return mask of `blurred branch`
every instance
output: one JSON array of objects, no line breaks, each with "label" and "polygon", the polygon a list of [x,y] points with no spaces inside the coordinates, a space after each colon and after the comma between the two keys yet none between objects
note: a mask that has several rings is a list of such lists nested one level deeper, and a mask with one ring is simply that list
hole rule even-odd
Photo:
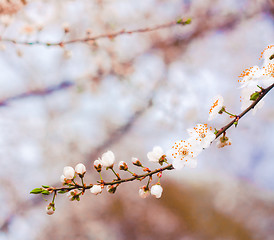
[{"label": "blurred branch", "polygon": [[189,19],[181,19],[173,21],[159,25],[153,27],[149,27],[138,29],[128,31],[124,29],[116,32],[110,33],[102,34],[92,37],[87,37],[83,38],[64,41],[56,42],[55,43],[45,42],[36,41],[30,42],[18,41],[14,39],[4,38],[0,37],[0,41],[5,42],[10,42],[15,44],[24,45],[35,45],[56,46],[63,46],[69,44],[82,42],[83,43],[90,42],[100,39],[107,38],[112,39],[118,36],[136,33],[142,33],[154,31],[165,28],[168,28],[177,25],[185,25],[190,24],[191,20],[191,19],[187,18]]},{"label": "blurred branch", "polygon": [[23,93],[10,97],[0,100],[0,107],[7,106],[9,102],[13,101],[14,100],[18,100],[30,97],[39,96],[44,97],[42,96],[47,96],[55,92],[63,90],[68,88],[74,85],[72,82],[68,81],[64,81],[60,83],[60,84],[48,87],[43,89],[39,89],[33,90]]}]

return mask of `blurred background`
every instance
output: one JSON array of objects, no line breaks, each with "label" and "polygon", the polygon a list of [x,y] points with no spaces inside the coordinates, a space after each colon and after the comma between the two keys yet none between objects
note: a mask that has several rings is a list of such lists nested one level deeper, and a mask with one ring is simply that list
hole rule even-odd
[{"label": "blurred background", "polygon": [[[41,196],[30,196],[29,191],[44,184],[60,187],[59,178],[65,165],[75,166],[80,161],[87,166],[88,181],[94,182],[100,178],[93,168],[93,163],[104,151],[111,150],[115,153],[117,161],[127,161],[131,170],[138,171],[131,164],[131,157],[137,157],[150,168],[157,168],[148,162],[146,155],[157,144],[168,150],[176,140],[188,138],[186,129],[193,127],[198,123],[207,123],[208,113],[212,97],[219,94],[223,95],[227,108],[234,113],[240,113],[240,93],[238,77],[243,70],[254,65],[261,65],[260,53],[268,45],[273,44],[274,34],[274,0],[141,0],[135,1],[121,0],[0,0],[0,27],[1,39],[12,40],[0,42],[0,214],[0,240],[35,239],[119,240],[130,239],[144,240],[155,239],[194,240],[274,239],[274,150],[273,146],[274,118],[274,95],[271,91],[265,98],[265,106],[254,115],[250,113],[241,120],[237,128],[232,128],[227,132],[232,141],[232,146],[219,149],[214,142],[211,147],[198,156],[198,168],[164,172],[161,182],[164,190],[162,198],[141,199],[138,195],[138,189],[145,183],[135,182],[120,185],[114,196],[105,191],[96,197],[88,191],[79,202],[70,202],[66,196],[60,195],[56,201],[57,210],[54,215],[48,216],[45,211],[47,203]],[[192,17],[192,23],[186,26],[178,25],[154,31],[68,44],[61,46],[48,46],[44,44],[20,44],[26,42],[55,43],[120,31],[151,27],[181,18]],[[231,120],[226,116],[220,116],[209,124],[213,127],[219,128]],[[111,180],[113,176],[108,172],[103,172],[104,179]]]}]

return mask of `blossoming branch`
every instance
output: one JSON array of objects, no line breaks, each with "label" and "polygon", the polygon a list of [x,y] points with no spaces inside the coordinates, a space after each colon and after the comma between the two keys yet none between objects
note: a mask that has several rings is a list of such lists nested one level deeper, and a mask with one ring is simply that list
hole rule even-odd
[{"label": "blossoming branch", "polygon": [[[118,165],[119,171],[126,171],[131,177],[122,179],[119,173],[115,168],[116,157],[112,151],[108,151],[102,154],[102,157],[94,161],[93,165],[97,172],[100,179],[95,183],[87,184],[84,180],[86,172],[86,167],[81,163],[77,164],[75,168],[68,166],[64,167],[63,174],[60,178],[63,186],[59,188],[44,185],[40,188],[33,189],[30,193],[48,195],[53,194],[53,198],[46,208],[48,215],[54,214],[55,208],[55,199],[58,194],[66,194],[71,201],[75,200],[80,201],[80,197],[88,190],[95,195],[101,194],[104,188],[110,193],[115,193],[118,186],[122,183],[137,180],[142,181],[147,178],[147,183],[139,188],[139,197],[146,198],[151,194],[157,198],[161,197],[163,190],[160,181],[165,170],[169,170],[180,169],[184,167],[196,168],[197,164],[197,157],[202,151],[210,146],[213,141],[219,137],[218,147],[223,147],[231,144],[231,139],[227,137],[226,131],[232,126],[237,126],[240,119],[247,113],[252,110],[253,114],[263,106],[263,99],[268,92],[274,87],[274,45],[269,45],[262,53],[261,57],[264,61],[262,67],[255,66],[245,70],[239,77],[242,91],[241,101],[242,105],[241,108],[243,112],[236,114],[230,113],[224,105],[224,100],[222,96],[218,95],[213,98],[211,107],[209,111],[209,121],[213,120],[218,114],[227,114],[232,120],[226,125],[218,130],[208,126],[207,124],[197,124],[193,129],[187,129],[190,138],[183,140],[179,140],[169,149],[165,152],[160,146],[155,146],[152,151],[147,153],[147,157],[149,161],[159,165],[159,167],[153,170],[145,166],[145,164],[136,157],[132,157],[131,161],[133,166],[140,170],[137,172],[124,161],[120,161]],[[109,170],[114,176],[113,180],[108,182],[103,179],[101,171]],[[152,183],[155,176],[157,178],[156,182]]]}]

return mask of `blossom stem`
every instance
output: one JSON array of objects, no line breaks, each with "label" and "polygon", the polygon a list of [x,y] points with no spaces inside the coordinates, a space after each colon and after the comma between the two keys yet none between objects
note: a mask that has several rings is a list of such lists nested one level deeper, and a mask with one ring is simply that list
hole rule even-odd
[{"label": "blossom stem", "polygon": [[236,117],[236,115],[230,113],[225,110],[222,111],[225,112],[227,114],[231,116]]},{"label": "blossom stem", "polygon": [[119,175],[117,174],[113,168],[112,166],[111,168],[110,168],[117,178],[119,181],[121,179]]}]

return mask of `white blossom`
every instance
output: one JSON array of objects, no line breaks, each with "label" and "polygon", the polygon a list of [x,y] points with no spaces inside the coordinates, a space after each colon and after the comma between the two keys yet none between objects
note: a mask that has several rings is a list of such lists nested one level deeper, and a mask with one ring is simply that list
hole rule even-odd
[{"label": "white blossom", "polygon": [[215,139],[216,136],[212,130],[212,128],[208,128],[207,124],[197,124],[194,128],[190,129],[187,129],[188,132],[191,138],[195,139],[201,146],[203,148],[207,148],[209,147],[211,142]]},{"label": "white blossom", "polygon": [[67,167],[64,167],[63,174],[66,179],[73,179],[75,174],[75,172],[73,168],[69,166],[65,166]]},{"label": "white blossom", "polygon": [[143,188],[142,186],[139,190],[139,196],[144,199],[145,198],[147,198],[148,197],[150,193],[148,189],[147,190],[145,185]]},{"label": "white blossom", "polygon": [[176,169],[180,169],[185,166],[192,168],[195,168],[197,165],[197,160],[196,158],[202,150],[202,148],[198,141],[192,138],[190,138],[186,140],[182,140],[175,142],[174,146],[172,146],[172,150],[168,153],[170,154],[172,159],[173,159],[173,167]]},{"label": "white blossom", "polygon": [[215,96],[212,100],[213,104],[210,109],[209,112],[209,116],[208,120],[210,121],[216,117],[216,116],[222,108],[223,106],[224,100],[222,96],[220,95]]},{"label": "white blossom", "polygon": [[270,56],[273,56],[274,52],[274,45],[270,45],[268,46],[267,46],[261,54],[261,59],[262,57],[264,61],[263,66],[267,66],[269,63],[273,63],[274,62],[274,58]]},{"label": "white blossom", "polygon": [[162,159],[161,158],[164,154],[164,152],[162,148],[158,146],[155,146],[152,151],[153,152],[149,152],[148,151],[147,156],[149,160],[149,161],[154,162],[158,162]]},{"label": "white blossom", "polygon": [[102,189],[100,185],[93,185],[90,189],[90,191],[91,193],[96,195],[102,192]]},{"label": "white blossom", "polygon": [[103,154],[101,159],[100,160],[103,166],[109,168],[107,167],[112,167],[114,163],[115,159],[115,156],[113,152],[112,151],[108,151]]},{"label": "white blossom", "polygon": [[160,186],[162,185],[157,184],[155,186],[154,184],[151,188],[151,195],[153,195],[157,198],[160,198],[162,194],[163,190],[164,189]]},{"label": "white blossom", "polygon": [[253,83],[255,80],[257,84],[257,81],[262,80],[263,75],[263,71],[258,66],[254,66],[247,69],[246,68],[240,76],[239,76],[241,79],[237,81],[241,84],[241,88],[247,87],[249,84],[253,84]]},{"label": "white blossom", "polygon": [[80,163],[76,165],[75,170],[76,173],[81,175],[85,174],[86,170],[85,164],[84,166],[82,163]]}]

